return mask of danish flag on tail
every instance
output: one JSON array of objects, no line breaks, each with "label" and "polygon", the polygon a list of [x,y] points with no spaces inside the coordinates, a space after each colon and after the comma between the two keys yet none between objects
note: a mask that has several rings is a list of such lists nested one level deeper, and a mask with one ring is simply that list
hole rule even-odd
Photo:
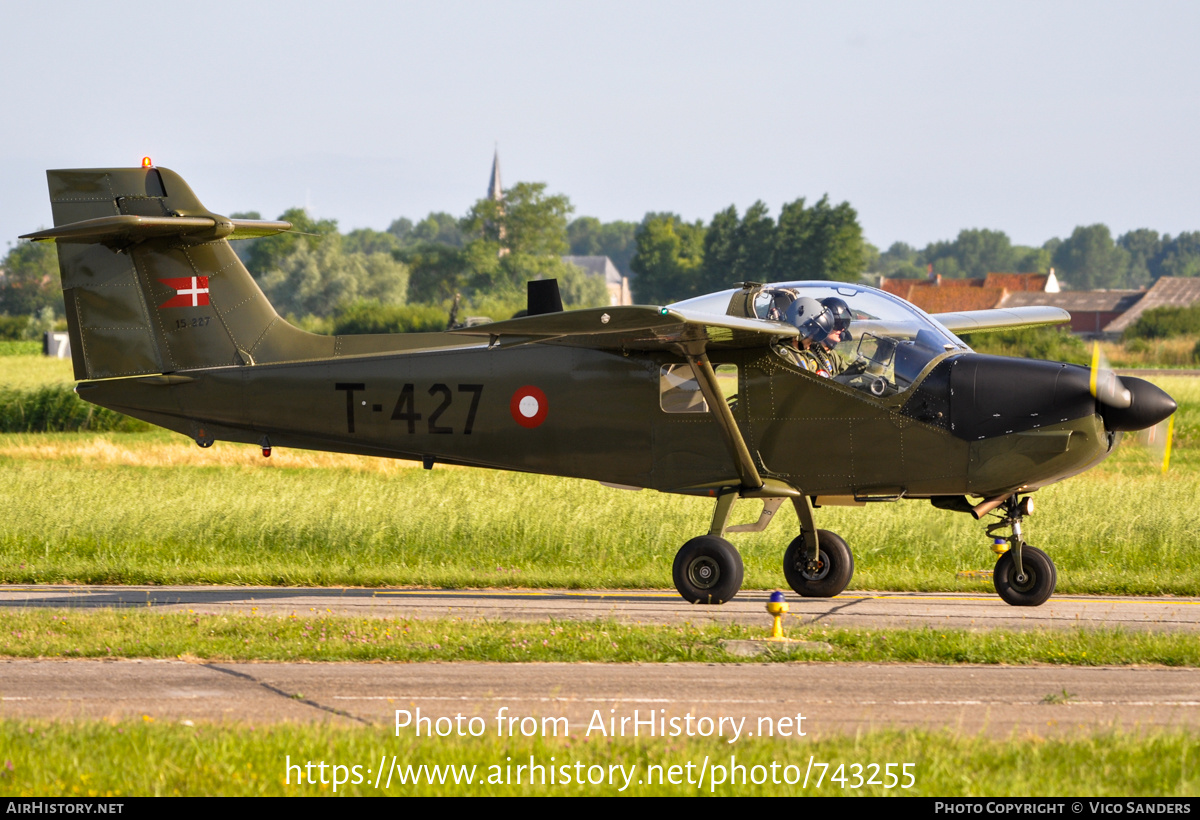
[{"label": "danish flag on tail", "polygon": [[208,276],[193,276],[187,277],[160,279],[162,283],[176,290],[176,295],[159,306],[160,308],[191,307],[210,305]]}]

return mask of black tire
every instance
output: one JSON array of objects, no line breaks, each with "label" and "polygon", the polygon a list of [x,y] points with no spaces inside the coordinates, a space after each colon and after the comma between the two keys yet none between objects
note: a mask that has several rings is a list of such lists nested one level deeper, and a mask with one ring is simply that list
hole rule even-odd
[{"label": "black tire", "polygon": [[784,561],[784,575],[790,587],[801,596],[827,598],[840,594],[850,582],[854,569],[853,556],[845,540],[831,531],[817,530],[821,566],[814,572],[807,568],[808,552],[804,536],[800,535],[792,541],[785,552]]},{"label": "black tire", "polygon": [[742,584],[744,571],[742,559],[734,546],[726,540],[717,536],[706,535],[691,539],[681,547],[676,556],[673,567],[673,577],[676,588],[684,599],[691,603],[706,604],[722,604],[735,597]]},{"label": "black tire", "polygon": [[1005,602],[1014,606],[1039,606],[1049,599],[1054,591],[1057,579],[1056,568],[1045,552],[1025,544],[1022,550],[1022,564],[1027,578],[1022,582],[1017,582],[1015,560],[1011,550],[1001,555],[994,569],[993,580],[996,591]]}]

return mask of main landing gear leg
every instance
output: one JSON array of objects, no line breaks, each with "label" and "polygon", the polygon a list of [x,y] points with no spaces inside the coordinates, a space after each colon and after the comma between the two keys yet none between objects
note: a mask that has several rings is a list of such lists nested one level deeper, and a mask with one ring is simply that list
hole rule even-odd
[{"label": "main landing gear leg", "polygon": [[834,597],[844,590],[852,578],[854,567],[852,554],[846,542],[834,532],[817,530],[808,497],[803,495],[792,498],[800,523],[801,533],[787,548],[784,558],[784,573],[789,585],[798,594],[805,597]]},{"label": "main landing gear leg", "polygon": [[707,604],[722,604],[734,597],[742,585],[744,570],[741,556],[733,545],[723,537],[738,493],[733,490],[723,493],[718,497],[709,534],[691,539],[680,548],[674,561],[673,577],[676,588],[684,599],[692,603]]},{"label": "main landing gear leg", "polygon": [[993,580],[996,591],[1006,603],[1016,606],[1038,606],[1047,601],[1055,589],[1057,578],[1056,569],[1050,558],[1042,551],[1025,543],[1023,537],[1023,518],[1032,513],[1032,500],[1029,496],[1020,501],[1015,493],[1003,502],[1001,520],[987,528],[987,533],[994,536],[998,530],[1011,528],[1011,535],[1005,538],[996,537],[997,549],[1008,542],[994,569]]}]

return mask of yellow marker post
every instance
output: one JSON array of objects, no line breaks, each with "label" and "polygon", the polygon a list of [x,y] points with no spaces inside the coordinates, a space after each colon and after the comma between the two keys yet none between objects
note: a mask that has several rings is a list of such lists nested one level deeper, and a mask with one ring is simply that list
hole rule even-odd
[{"label": "yellow marker post", "polygon": [[782,592],[775,590],[771,595],[766,607],[769,614],[772,614],[774,620],[771,634],[768,640],[779,641],[784,641],[788,640],[784,636],[782,626],[782,616],[789,611],[789,606],[785,600]]}]

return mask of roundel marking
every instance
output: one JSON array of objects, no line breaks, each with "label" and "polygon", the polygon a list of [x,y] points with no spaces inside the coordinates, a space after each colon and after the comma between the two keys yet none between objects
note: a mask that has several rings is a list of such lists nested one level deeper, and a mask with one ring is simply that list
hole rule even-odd
[{"label": "roundel marking", "polygon": [[547,417],[548,405],[544,391],[532,385],[519,388],[513,395],[510,404],[510,411],[515,421],[523,427],[532,429],[541,425]]}]

